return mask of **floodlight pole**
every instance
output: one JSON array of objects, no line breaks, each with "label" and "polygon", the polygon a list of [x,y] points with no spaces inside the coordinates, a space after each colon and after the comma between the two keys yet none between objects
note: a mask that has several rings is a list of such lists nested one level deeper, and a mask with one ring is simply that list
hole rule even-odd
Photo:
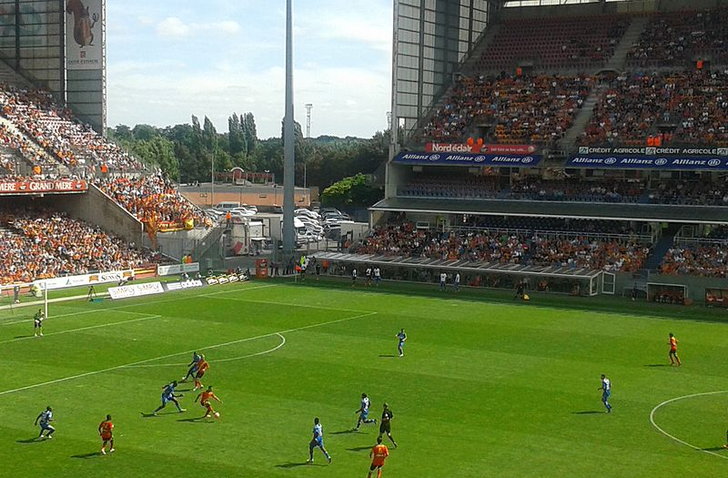
[{"label": "floodlight pole", "polygon": [[286,0],[286,50],[285,113],[283,131],[284,155],[284,169],[283,220],[283,259],[287,261],[292,258],[295,250],[294,209],[295,204],[294,199],[295,140],[294,129],[293,85],[292,44],[292,0]]}]

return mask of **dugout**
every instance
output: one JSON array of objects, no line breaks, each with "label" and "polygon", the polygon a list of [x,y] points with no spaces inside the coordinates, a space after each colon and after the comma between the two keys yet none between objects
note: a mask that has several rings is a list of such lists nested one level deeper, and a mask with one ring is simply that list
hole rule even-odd
[{"label": "dugout", "polygon": [[693,301],[689,298],[688,291],[688,286],[683,284],[671,284],[648,282],[647,285],[647,300],[651,302],[684,305],[690,305]]},{"label": "dugout", "polygon": [[440,259],[353,254],[323,251],[311,255],[320,261],[327,261],[330,265],[328,269],[329,275],[350,276],[352,268],[356,268],[360,280],[364,279],[365,268],[379,266],[383,279],[431,283],[438,284],[440,273],[445,272],[448,276],[448,285],[452,284],[455,273],[461,273],[461,286],[514,290],[518,282],[525,281],[527,293],[534,291],[579,296],[595,296],[601,294],[614,294],[614,275],[596,270],[555,266],[529,266],[517,264],[482,263],[465,260],[446,260]]},{"label": "dugout", "polygon": [[722,288],[705,288],[705,306],[728,308],[728,289]]}]

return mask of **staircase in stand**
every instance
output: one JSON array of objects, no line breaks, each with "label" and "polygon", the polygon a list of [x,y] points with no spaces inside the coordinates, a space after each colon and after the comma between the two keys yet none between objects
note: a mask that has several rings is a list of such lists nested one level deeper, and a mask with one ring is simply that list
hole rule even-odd
[{"label": "staircase in stand", "polygon": [[645,268],[649,270],[657,270],[663,258],[669,249],[673,247],[676,234],[680,231],[681,225],[679,224],[670,224],[662,233],[662,237],[657,241],[650,252],[650,254],[645,262]]}]

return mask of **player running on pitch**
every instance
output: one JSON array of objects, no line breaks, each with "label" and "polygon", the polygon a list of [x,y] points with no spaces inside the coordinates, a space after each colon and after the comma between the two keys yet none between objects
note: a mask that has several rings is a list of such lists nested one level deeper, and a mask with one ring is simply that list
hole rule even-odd
[{"label": "player running on pitch", "polygon": [[111,415],[107,414],[106,419],[100,423],[98,429],[102,442],[102,446],[100,452],[102,455],[106,455],[106,447],[109,443],[109,453],[113,453],[115,450],[114,446],[113,433],[114,424],[113,424]]},{"label": "player running on pitch", "polygon": [[[40,425],[40,431],[38,439],[46,438],[51,439],[53,438],[52,434],[55,432],[55,428],[49,423],[54,421],[52,408],[49,406],[37,416],[34,423],[36,425]],[[47,432],[45,436],[43,432]]]},{"label": "player running on pitch", "polygon": [[180,380],[185,383],[188,378],[194,377],[198,369],[199,363],[202,360],[203,356],[195,351],[193,355],[192,361],[188,365],[189,368],[187,374]]},{"label": "player running on pitch", "polygon": [[371,478],[373,473],[376,468],[377,471],[377,478],[381,478],[382,474],[382,467],[384,466],[386,458],[389,456],[389,451],[387,446],[382,444],[382,438],[381,436],[377,438],[377,444],[371,449],[370,454],[371,459],[372,457],[372,462],[368,473],[367,478]]},{"label": "player running on pitch", "polygon": [[675,336],[671,333],[669,333],[669,341],[668,343],[670,347],[668,354],[669,360],[670,358],[671,365],[675,365],[680,366],[681,362],[677,354],[677,347],[678,341]]},{"label": "player running on pitch", "polygon": [[611,413],[612,407],[609,403],[609,399],[611,395],[611,381],[607,378],[605,374],[601,374],[601,386],[597,389],[602,391],[602,401],[606,408],[607,413]]},{"label": "player running on pitch", "polygon": [[33,319],[34,323],[34,336],[43,336],[43,322],[45,318],[45,315],[41,308],[37,310],[39,311],[35,314]]},{"label": "player running on pitch", "polygon": [[361,396],[360,408],[354,413],[359,415],[358,421],[355,427],[355,430],[359,430],[360,425],[363,423],[367,424],[370,423],[376,423],[376,419],[369,419],[368,417],[370,404],[370,400],[366,393],[362,393]]},{"label": "player running on pitch", "polygon": [[383,434],[387,433],[386,434],[396,449],[397,445],[391,434],[391,421],[393,417],[393,414],[389,407],[387,403],[383,403],[383,410],[381,418],[379,435],[378,437],[378,441],[382,438]]},{"label": "player running on pitch", "polygon": [[177,399],[183,396],[182,394],[175,394],[175,390],[178,384],[177,381],[174,381],[162,387],[161,401],[161,405],[156,409],[152,413],[155,417],[159,411],[166,407],[167,403],[171,402],[174,403],[180,413],[187,411],[181,407]]},{"label": "player running on pitch", "polygon": [[201,406],[206,409],[206,413],[202,418],[208,418],[213,415],[215,418],[219,418],[220,414],[214,411],[210,402],[210,400],[214,399],[220,403],[223,403],[221,399],[220,399],[214,394],[212,386],[208,386],[207,390],[202,392],[195,398],[195,402],[199,401]]},{"label": "player running on pitch", "polygon": [[331,457],[324,447],[323,438],[323,431],[318,416],[314,420],[313,435],[311,440],[309,444],[309,459],[307,463],[314,463],[313,450],[318,447],[322,451],[329,463],[332,461]]},{"label": "player running on pitch", "polygon": [[209,368],[209,364],[206,360],[204,355],[202,355],[197,367],[197,371],[195,375],[194,385],[193,392],[204,387],[200,380],[205,374],[208,368]]},{"label": "player running on pitch", "polygon": [[397,350],[398,348],[399,357],[403,357],[404,353],[403,354],[403,349],[406,339],[407,341],[407,336],[403,328],[402,328],[398,334],[395,335],[398,339],[398,343]]}]

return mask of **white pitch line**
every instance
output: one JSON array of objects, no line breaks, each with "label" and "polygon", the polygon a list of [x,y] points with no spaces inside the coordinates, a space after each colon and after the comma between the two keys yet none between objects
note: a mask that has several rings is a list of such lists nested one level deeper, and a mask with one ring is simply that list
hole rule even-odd
[{"label": "white pitch line", "polygon": [[9,390],[1,391],[0,396],[36,388],[44,386],[108,372],[117,370],[132,366],[143,364],[163,359],[191,353],[198,350],[207,350],[249,341],[280,334],[284,334],[308,329],[357,319],[376,314],[378,312],[371,312],[359,315],[295,328],[288,329],[252,337],[226,342],[205,347],[203,346],[193,349],[129,363],[103,369],[47,381]]},{"label": "white pitch line", "polygon": [[[55,321],[57,319],[67,317],[74,317],[79,315],[83,315],[95,313],[101,313],[112,309],[109,308],[105,309],[98,309],[58,315],[53,315],[45,320]],[[28,318],[14,321],[10,322],[0,323],[0,327],[1,326],[15,325],[21,323],[28,323],[33,320],[29,315]],[[141,312],[118,310],[118,312],[130,314],[141,315],[147,316],[151,314]]]},{"label": "white pitch line", "polygon": [[237,301],[258,304],[262,304],[279,305],[291,307],[302,308],[308,308],[322,310],[336,311],[343,312],[363,313],[367,311],[353,309],[349,309],[335,308],[323,306],[300,304],[272,301],[259,301],[240,298],[215,297],[214,299],[223,300]]},{"label": "white pitch line", "polygon": [[655,412],[664,405],[681,400],[700,396],[704,396],[728,393],[728,389],[723,391],[716,391],[692,394],[678,397],[664,401],[653,408],[650,414],[650,423],[660,432],[671,439],[696,450],[716,456],[724,459],[728,459],[728,456],[716,453],[715,452],[698,447],[676,437],[667,432],[658,425],[656,423],[654,419]]},{"label": "white pitch line", "polygon": [[[242,292],[259,289],[273,287],[277,287],[277,284],[267,284],[265,285],[219,291],[208,294],[192,295],[184,297],[176,297],[165,300],[156,300],[152,302],[141,302],[130,304],[126,304],[114,307],[109,307],[91,310],[55,315],[51,315],[47,320],[53,320],[64,317],[69,317],[113,310],[125,313],[136,314],[141,314],[148,315],[141,312],[128,311],[120,310],[124,308],[154,304],[164,303],[176,301],[184,298],[205,297],[227,293],[238,292]],[[1,322],[0,326],[12,325],[27,322],[32,319],[29,318],[10,322]],[[42,303],[39,304],[42,309]]]},{"label": "white pitch line", "polygon": [[[159,315],[148,315],[148,316],[135,319],[102,324],[73,329],[66,330],[54,333],[44,334],[44,337],[47,337],[88,330],[111,326],[137,322],[160,318],[163,316]],[[27,336],[23,337],[19,337],[3,341],[0,341],[0,344],[5,344],[20,341],[34,339],[39,337],[31,336]]]},{"label": "white pitch line", "polygon": [[[276,351],[286,344],[286,340],[284,336],[277,332],[277,335],[281,338],[281,342],[274,347],[268,350],[247,355],[223,359],[215,359],[213,363],[229,362],[262,355],[268,354]],[[149,368],[156,367],[179,366],[190,366],[186,361],[181,363],[167,364],[151,364],[131,365],[126,368]]]}]

